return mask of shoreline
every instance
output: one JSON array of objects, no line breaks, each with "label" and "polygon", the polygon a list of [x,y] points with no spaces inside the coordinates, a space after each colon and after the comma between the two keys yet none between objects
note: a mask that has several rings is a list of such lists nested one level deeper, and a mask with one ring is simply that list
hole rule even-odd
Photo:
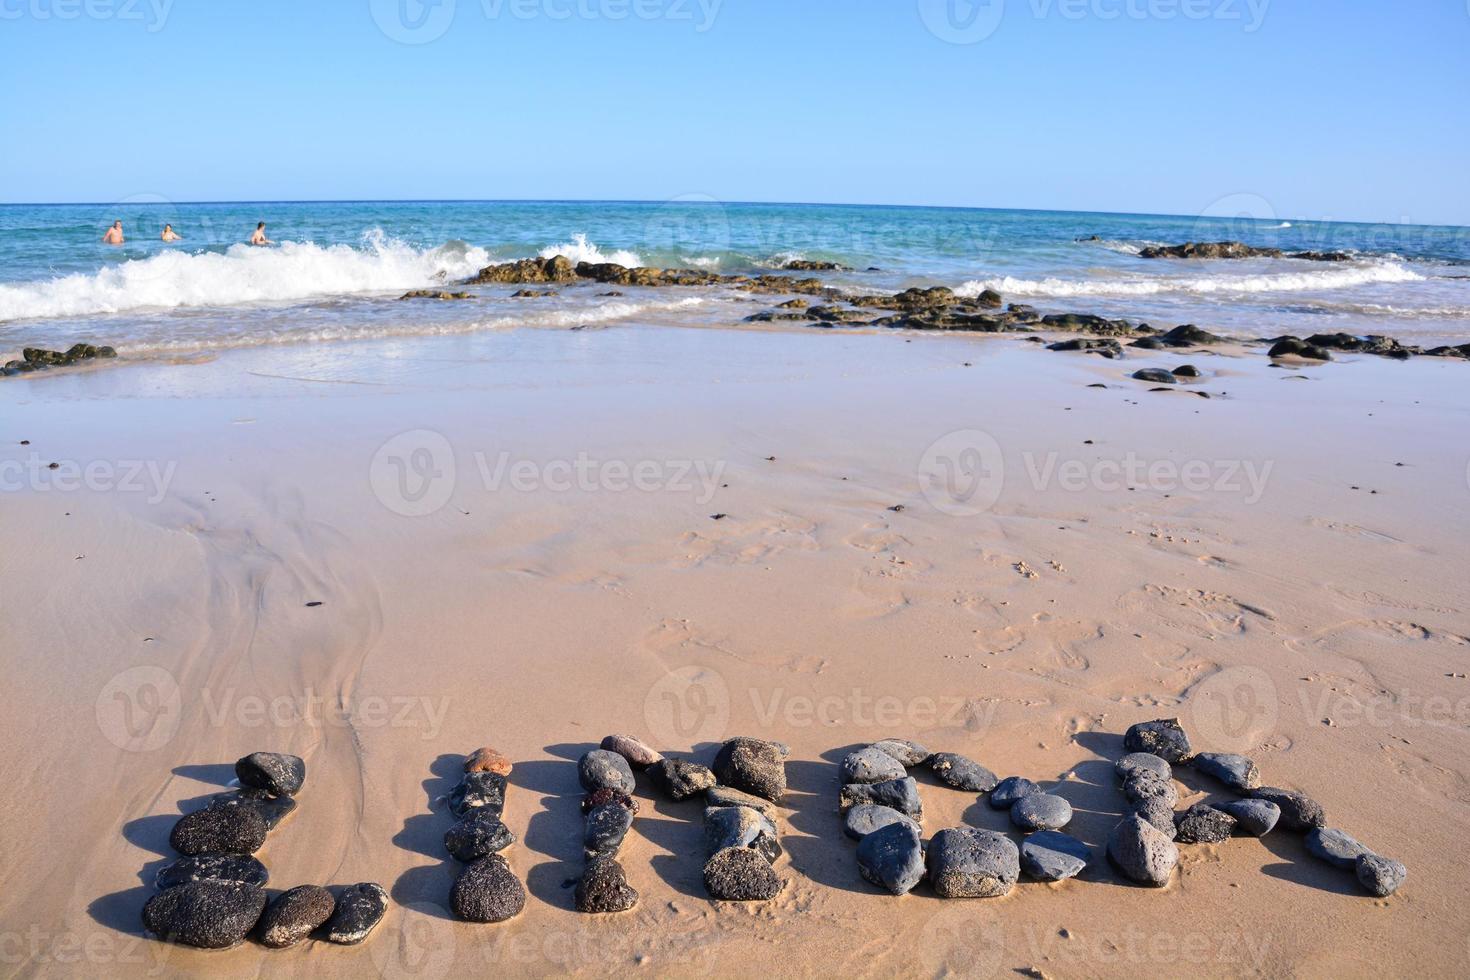
[{"label": "shoreline", "polygon": [[[182,370],[158,362],[52,375],[41,385],[0,385],[0,474],[17,459],[77,464],[156,462],[162,493],[111,488],[22,487],[5,493],[0,580],[17,615],[0,648],[23,699],[0,722],[13,789],[5,848],[14,883],[0,903],[7,930],[93,941],[117,976],[218,969],[333,976],[404,967],[419,952],[444,974],[493,965],[509,975],[840,970],[855,976],[929,975],[944,966],[1071,975],[1352,973],[1363,968],[1449,973],[1460,960],[1467,921],[1456,890],[1469,794],[1460,715],[1470,625],[1457,584],[1470,577],[1464,460],[1450,454],[1470,410],[1455,363],[1351,357],[1309,372],[1271,370],[1260,357],[1199,357],[1209,400],[1152,393],[1126,376],[1137,366],[1173,367],[1175,351],[1145,351],[1127,361],[1033,355],[1020,344],[922,344],[894,334],[639,327],[358,343],[346,359],[307,346],[234,352]],[[1252,753],[1273,782],[1312,793],[1342,828],[1411,868],[1400,894],[1377,901],[1287,837],[1186,846],[1178,879],[1162,893],[1122,885],[1104,865],[1060,886],[1024,883],[1003,900],[888,898],[860,881],[835,806],[838,762],[849,747],[886,737],[912,738],[1042,782],[1074,803],[1073,834],[1098,847],[1125,803],[1110,774],[1128,724],[1177,714],[1203,747]],[[381,880],[392,898],[388,919],[362,947],[202,953],[141,939],[138,915],[180,809],[222,786],[230,760],[260,749],[302,754],[313,772],[300,809],[261,852],[275,887]],[[702,892],[698,810],[638,789],[643,808],[622,860],[643,901],[620,917],[578,916],[562,883],[579,869],[576,757],[610,732],[625,731],[679,753],[741,733],[789,741],[792,794],[781,810],[784,892],[756,907],[712,906]],[[525,913],[500,927],[454,923],[442,910],[454,874],[442,856],[444,760],[489,742],[516,761],[505,821],[523,839],[509,858],[531,894]],[[150,751],[127,752],[98,700],[121,673],[146,665],[166,670],[181,695],[173,731]],[[973,429],[999,444],[1004,479],[953,495],[932,464],[979,448]],[[1007,826],[981,800],[925,783],[926,828]],[[668,714],[668,679],[692,668],[720,678],[718,713]],[[423,495],[398,490],[419,450],[455,478]],[[310,696],[353,706],[348,724],[269,712]],[[1287,902],[1320,926],[1292,929],[1278,915]],[[1181,809],[1209,792],[1186,778]],[[55,773],[88,787],[82,799],[58,786]],[[76,617],[65,596],[87,595],[89,614]],[[651,484],[632,484],[639,463],[653,464]]]}]

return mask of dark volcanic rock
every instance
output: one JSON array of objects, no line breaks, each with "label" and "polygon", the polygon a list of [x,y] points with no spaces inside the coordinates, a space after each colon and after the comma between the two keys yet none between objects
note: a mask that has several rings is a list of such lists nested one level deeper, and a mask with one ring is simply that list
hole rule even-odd
[{"label": "dark volcanic rock", "polygon": [[1197,770],[1217,780],[1240,793],[1247,793],[1259,788],[1261,784],[1261,776],[1258,768],[1253,761],[1243,755],[1224,753],[1200,753],[1191,760],[1191,765]]},{"label": "dark volcanic rock", "polygon": [[1222,842],[1230,837],[1236,825],[1236,819],[1228,813],[1204,803],[1197,803],[1175,818],[1177,830],[1176,838],[1178,842],[1192,844],[1212,844]]},{"label": "dark volcanic rock", "polygon": [[746,737],[736,737],[723,744],[715,759],[713,769],[721,783],[777,802],[785,794],[787,785],[784,760],[789,750],[782,744]]},{"label": "dark volcanic rock", "polygon": [[923,879],[925,872],[924,854],[919,836],[910,825],[895,823],[869,834],[860,841],[857,848],[857,857],[860,873],[864,879],[896,895],[906,894]]},{"label": "dark volcanic rock", "polygon": [[1047,345],[1047,349],[1052,351],[1067,352],[1079,351],[1097,353],[1110,359],[1114,359],[1123,356],[1123,351],[1117,339],[1107,338],[1074,338],[1068,340],[1054,343]]},{"label": "dark volcanic rock", "polygon": [[1278,806],[1281,812],[1279,824],[1284,829],[1305,833],[1315,827],[1325,827],[1325,813],[1322,806],[1304,794],[1275,787],[1264,787],[1254,791],[1253,798],[1271,802]]},{"label": "dark volcanic rock", "polygon": [[1171,763],[1186,761],[1191,755],[1190,741],[1177,719],[1162,719],[1132,725],[1125,734],[1124,745],[1128,752],[1151,753]]},{"label": "dark volcanic rock", "polygon": [[1156,384],[1177,384],[1177,379],[1168,371],[1156,368],[1139,369],[1133,373],[1132,378],[1138,380]]},{"label": "dark volcanic rock", "polygon": [[989,794],[988,802],[991,807],[998,810],[1008,810],[1023,797],[1043,792],[1041,787],[1030,780],[1015,775],[1001,780]]},{"label": "dark volcanic rock", "polygon": [[1193,365],[1186,364],[1175,368],[1171,372],[1175,377],[1188,378],[1196,378],[1201,377],[1201,373],[1199,369]]},{"label": "dark volcanic rock", "polygon": [[261,815],[268,831],[279,825],[297,806],[296,800],[287,796],[273,796],[265,790],[250,788],[243,788],[237,791],[217,794],[211,798],[210,807],[215,808],[242,806],[254,809]]},{"label": "dark volcanic rock", "polygon": [[1091,858],[1091,851],[1084,843],[1068,835],[1054,831],[1042,831],[1028,836],[1021,844],[1019,854],[1021,867],[1030,877],[1043,881],[1061,881],[1075,876],[1085,869]]},{"label": "dark volcanic rock", "polygon": [[753,849],[768,861],[773,862],[782,854],[776,826],[770,818],[756,810],[746,807],[711,807],[704,811],[704,834],[706,857],[712,857],[718,852],[732,847]]},{"label": "dark volcanic rock", "polygon": [[494,854],[467,866],[460,875],[451,890],[450,901],[454,913],[466,922],[493,923],[506,921],[516,916],[523,910],[526,900],[526,891],[501,854]]},{"label": "dark volcanic rock", "polygon": [[247,855],[231,854],[201,854],[175,860],[158,871],[155,881],[156,886],[162,890],[197,881],[209,880],[241,883],[263,887],[269,880],[268,871],[260,861]]},{"label": "dark volcanic rock", "polygon": [[845,810],[855,805],[870,804],[890,807],[917,821],[922,821],[923,811],[916,780],[912,777],[875,784],[853,784],[842,786],[839,797],[840,809]]},{"label": "dark volcanic rock", "polygon": [[836,262],[815,260],[793,259],[784,263],[781,268],[787,271],[853,271],[849,268]]},{"label": "dark volcanic rock", "polygon": [[1126,799],[1132,804],[1136,804],[1146,799],[1155,798],[1161,800],[1171,809],[1178,804],[1178,789],[1173,780],[1160,777],[1150,771],[1136,771],[1123,781],[1122,789]]},{"label": "dark volcanic rock", "polygon": [[1155,887],[1167,885],[1178,862],[1178,849],[1174,842],[1140,817],[1130,815],[1123,818],[1110,835],[1107,846],[1107,854],[1110,861],[1124,876],[1135,882]]},{"label": "dark volcanic rock", "polygon": [[953,753],[935,753],[928,761],[929,766],[939,779],[955,789],[979,793],[989,792],[997,785],[998,779],[991,771],[969,758]]},{"label": "dark volcanic rock", "polygon": [[1236,818],[1238,830],[1251,836],[1260,837],[1270,832],[1281,817],[1281,810],[1276,804],[1265,800],[1247,799],[1219,803],[1218,808]]},{"label": "dark volcanic rock", "polygon": [[277,796],[294,796],[301,788],[305,780],[306,772],[304,760],[297,756],[277,753],[254,753],[236,761],[235,770],[242,786],[260,789]]},{"label": "dark volcanic rock", "polygon": [[426,299],[434,299],[443,301],[456,300],[466,300],[474,298],[472,294],[465,292],[452,292],[444,290],[426,289],[415,289],[407,292],[401,296],[399,300]]},{"label": "dark volcanic rock", "polygon": [[1120,780],[1124,780],[1135,771],[1140,770],[1149,771],[1165,779],[1172,779],[1173,773],[1171,765],[1159,756],[1149,752],[1132,752],[1119,759],[1115,764],[1115,772]]},{"label": "dark volcanic rock", "polygon": [[928,749],[915,741],[903,739],[884,739],[873,743],[870,747],[878,750],[890,756],[905,766],[914,766],[922,764],[931,754]]},{"label": "dark volcanic rock", "polygon": [[220,854],[252,854],[263,845],[267,832],[265,821],[254,808],[242,806],[210,807],[185,815],[174,827],[170,836],[170,845],[183,855]]},{"label": "dark volcanic rock", "polygon": [[1020,799],[1010,810],[1011,823],[1024,831],[1060,830],[1070,822],[1073,812],[1070,803],[1065,799],[1057,795],[1045,793],[1035,793]]},{"label": "dark volcanic rock", "polygon": [[587,858],[602,856],[616,856],[632,825],[633,813],[625,807],[614,803],[594,808],[584,817],[584,853]]},{"label": "dark volcanic rock", "polygon": [[1147,246],[1139,252],[1140,257],[1148,259],[1167,258],[1212,259],[1239,259],[1256,257],[1279,258],[1284,254],[1281,249],[1255,247],[1236,241],[1225,241],[1212,243],[1202,242],[1198,243],[1192,242],[1170,246]]},{"label": "dark volcanic rock", "polygon": [[1191,324],[1185,324],[1174,328],[1155,338],[1164,346],[1177,348],[1206,346],[1220,344],[1226,342],[1224,338],[1199,328]]},{"label": "dark volcanic rock", "polygon": [[935,891],[941,898],[983,898],[1004,896],[1015,884],[1020,874],[1020,858],[1016,845],[1002,834],[976,828],[944,829],[934,836],[925,855],[928,876]]},{"label": "dark volcanic rock", "polygon": [[625,871],[616,859],[609,857],[599,857],[590,861],[576,886],[574,897],[576,909],[580,912],[594,914],[617,913],[635,908],[639,898],[638,892],[628,883]]},{"label": "dark volcanic rock", "polygon": [[848,754],[841,763],[842,779],[845,784],[868,783],[878,783],[906,777],[905,766],[892,756],[878,749],[869,747]]},{"label": "dark volcanic rock", "polygon": [[1374,854],[1368,853],[1359,856],[1356,863],[1356,874],[1361,884],[1372,894],[1379,897],[1388,897],[1398,889],[1407,876],[1407,869],[1403,863]]},{"label": "dark volcanic rock", "polygon": [[207,949],[227,949],[239,944],[256,924],[265,908],[267,897],[263,889],[256,885],[212,880],[200,880],[168,889],[152,897],[143,907],[142,920],[147,931],[166,941]]},{"label": "dark volcanic rock", "polygon": [[844,834],[855,840],[859,840],[880,829],[894,823],[909,823],[918,834],[920,828],[911,818],[890,807],[868,804],[859,804],[848,809],[844,819]]},{"label": "dark volcanic rock", "polygon": [[463,862],[468,863],[498,852],[515,843],[516,837],[500,819],[498,814],[487,808],[481,808],[468,814],[445,833],[444,839],[445,847],[453,857]]},{"label": "dark volcanic rock", "polygon": [[388,907],[388,896],[386,891],[379,883],[365,882],[348,886],[338,893],[332,915],[325,925],[325,938],[330,942],[341,945],[354,945],[362,942],[382,920]]},{"label": "dark volcanic rock", "polygon": [[583,787],[590,792],[602,788],[610,788],[630,795],[635,789],[634,775],[628,761],[622,756],[614,752],[603,749],[590,751],[582,756],[578,764],[579,779]]},{"label": "dark volcanic rock", "polygon": [[663,756],[640,740],[631,735],[607,735],[600,744],[600,749],[614,752],[624,757],[633,768],[643,770],[663,760]]},{"label": "dark volcanic rock", "polygon": [[270,948],[286,948],[298,943],[330,919],[335,909],[335,899],[325,887],[305,885],[290,889],[272,901],[260,919],[257,932],[261,943]]},{"label": "dark volcanic rock", "polygon": [[705,865],[703,875],[706,890],[713,899],[724,901],[761,901],[773,898],[781,891],[782,881],[767,860],[751,848],[732,848],[721,851],[711,857]]},{"label": "dark volcanic rock", "polygon": [[1082,332],[1105,336],[1128,336],[1134,333],[1134,326],[1126,320],[1109,320],[1103,317],[1091,314],[1066,313],[1041,316],[1039,324],[1046,329]]},{"label": "dark volcanic rock", "polygon": [[1295,337],[1286,337],[1278,340],[1268,352],[1268,356],[1274,358],[1293,356],[1314,360],[1327,361],[1332,359],[1330,352],[1324,348],[1309,344]]},{"label": "dark volcanic rock", "polygon": [[1372,853],[1368,848],[1352,837],[1341,830],[1317,827],[1309,831],[1305,838],[1305,845],[1308,851],[1316,857],[1345,870],[1355,870],[1359,856]]},{"label": "dark volcanic rock", "polygon": [[559,255],[548,259],[525,259],[514,262],[484,268],[469,282],[474,283],[509,283],[513,284],[567,282],[576,280],[577,274],[568,258]]},{"label": "dark volcanic rock", "polygon": [[1146,797],[1133,804],[1130,811],[1145,820],[1171,840],[1176,839],[1177,831],[1175,820],[1176,815],[1172,805],[1167,799],[1160,797]]},{"label": "dark volcanic rock", "polygon": [[683,800],[717,786],[717,779],[713,771],[707,767],[684,759],[667,758],[651,766],[647,772],[657,788],[674,800]]},{"label": "dark volcanic rock", "polygon": [[448,797],[449,808],[456,817],[462,818],[473,810],[484,809],[499,817],[503,811],[507,784],[506,777],[489,771],[465,772],[459,783]]}]

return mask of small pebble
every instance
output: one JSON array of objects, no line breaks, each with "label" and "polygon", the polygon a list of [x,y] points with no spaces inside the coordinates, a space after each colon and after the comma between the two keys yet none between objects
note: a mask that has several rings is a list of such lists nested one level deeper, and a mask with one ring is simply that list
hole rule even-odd
[{"label": "small pebble", "polygon": [[1320,804],[1303,794],[1274,787],[1264,787],[1254,791],[1253,798],[1275,803],[1279,808],[1281,814],[1279,824],[1283,829],[1304,833],[1315,827],[1326,826],[1325,812]]},{"label": "small pebble", "polygon": [[460,782],[448,797],[449,810],[457,817],[463,818],[472,810],[485,809],[499,817],[503,811],[507,784],[505,776],[487,771],[465,772]]},{"label": "small pebble", "polygon": [[362,942],[382,920],[388,907],[388,896],[386,891],[379,883],[366,882],[348,886],[337,895],[333,913],[325,925],[325,937],[330,942],[341,945],[354,945]]},{"label": "small pebble", "polygon": [[904,778],[907,774],[904,765],[892,756],[878,749],[870,747],[851,753],[844,758],[841,764],[842,779],[845,784],[865,783],[869,784]]},{"label": "small pebble", "polygon": [[501,820],[498,814],[489,808],[480,808],[469,813],[445,833],[444,844],[451,855],[461,862],[469,863],[505,849],[515,843],[516,837]]},{"label": "small pebble", "polygon": [[1309,852],[1320,859],[1346,870],[1355,870],[1359,856],[1372,853],[1368,848],[1341,830],[1322,828],[1314,828],[1306,834],[1304,843]]},{"label": "small pebble", "polygon": [[1242,755],[1221,753],[1199,753],[1190,763],[1199,771],[1216,779],[1237,792],[1248,793],[1261,787],[1261,775],[1257,766],[1252,760]]},{"label": "small pebble", "polygon": [[1247,799],[1219,803],[1218,808],[1233,816],[1237,822],[1237,830],[1254,837],[1262,837],[1273,829],[1280,818],[1281,810],[1276,804],[1265,800]]},{"label": "small pebble", "polygon": [[1176,817],[1176,840],[1181,843],[1192,844],[1215,844],[1227,840],[1233,832],[1236,824],[1235,818],[1228,813],[1204,803],[1197,803]]},{"label": "small pebble", "polygon": [[914,766],[922,764],[931,754],[928,749],[915,741],[903,739],[884,739],[873,743],[870,747],[889,755],[905,766]]},{"label": "small pebble", "polygon": [[651,765],[646,771],[657,788],[674,800],[679,801],[709,790],[717,785],[717,779],[713,771],[704,765],[678,758],[668,758]]},{"label": "small pebble", "polygon": [[594,914],[608,914],[626,911],[635,907],[639,899],[639,894],[628,882],[624,870],[617,860],[611,857],[598,857],[589,862],[575,889],[574,896],[575,906],[579,912]]},{"label": "small pebble", "polygon": [[600,749],[614,752],[624,757],[633,768],[643,770],[663,760],[662,755],[635,737],[626,735],[609,735],[602,740]]},{"label": "small pebble", "polygon": [[510,759],[492,747],[486,746],[477,749],[466,757],[463,768],[465,772],[487,772],[508,778],[513,770],[513,764]]},{"label": "small pebble", "polygon": [[632,825],[633,815],[627,808],[614,803],[594,808],[585,816],[583,842],[585,856],[589,859],[596,857],[616,857]]},{"label": "small pebble", "polygon": [[1060,830],[1070,822],[1073,814],[1072,807],[1067,800],[1057,795],[1045,793],[1035,793],[1027,796],[1018,801],[1010,810],[1011,823],[1026,832],[1042,830]]},{"label": "small pebble", "polygon": [[1356,873],[1361,884],[1372,894],[1379,897],[1387,897],[1395,893],[1407,876],[1407,869],[1402,863],[1370,853],[1365,853],[1357,858]]}]

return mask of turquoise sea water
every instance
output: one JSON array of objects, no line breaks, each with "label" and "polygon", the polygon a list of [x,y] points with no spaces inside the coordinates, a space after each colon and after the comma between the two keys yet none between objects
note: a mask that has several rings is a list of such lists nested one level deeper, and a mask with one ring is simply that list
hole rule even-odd
[{"label": "turquoise sea water", "polygon": [[[1095,312],[1168,326],[1184,322],[1251,336],[1332,331],[1390,334],[1415,343],[1470,340],[1470,228],[1374,225],[1232,215],[1252,202],[1225,203],[1222,216],[1191,217],[903,207],[738,204],[692,199],[662,203],[576,202],[387,202],[174,204],[146,199],[107,205],[0,205],[0,352],[28,345],[61,346],[80,340],[114,344],[126,355],[374,337],[617,324],[621,322],[735,324],[752,310],[748,296],[724,290],[628,290],[615,298],[588,283],[539,300],[510,299],[511,288],[485,288],[469,303],[400,303],[405,289],[454,283],[492,262],[536,255],[737,273],[770,271],[791,258],[831,260],[855,270],[828,276],[835,284],[861,291],[941,284],[966,292],[995,287],[1008,299],[1051,311]],[[1327,263],[1298,260],[1189,261],[1140,259],[1144,244],[1225,239],[1289,250],[1350,251],[1352,261]],[[241,244],[262,219],[277,246],[258,250]],[[120,248],[101,245],[102,234],[115,219],[122,219],[128,242]],[[185,239],[171,246],[158,240],[165,221]]]}]

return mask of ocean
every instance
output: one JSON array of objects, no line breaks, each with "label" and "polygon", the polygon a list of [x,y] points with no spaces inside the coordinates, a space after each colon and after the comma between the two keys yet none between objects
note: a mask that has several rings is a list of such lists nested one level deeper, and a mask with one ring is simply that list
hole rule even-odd
[{"label": "ocean", "polygon": [[[561,288],[555,296],[516,300],[513,286],[476,287],[470,302],[399,301],[406,289],[450,286],[492,263],[537,255],[733,273],[768,273],[797,258],[841,263],[855,271],[822,274],[835,285],[858,291],[892,291],[915,285],[944,285],[972,295],[987,287],[1046,312],[1095,313],[1168,327],[1189,322],[1216,332],[1254,337],[1331,332],[1386,334],[1417,345],[1470,341],[1470,228],[1241,217],[1195,217],[978,209],[725,203],[693,197],[669,202],[327,202],[174,204],[149,198],[108,205],[0,205],[0,354],[31,346],[62,348],[79,341],[115,346],[124,357],[164,356],[275,344],[315,344],[356,339],[615,326],[621,323],[734,326],[759,308],[748,294],[718,288],[609,290],[591,283]],[[1137,253],[1149,245],[1229,239],[1291,251],[1348,251],[1349,261],[1144,259]],[[242,244],[262,219],[276,247],[255,249]],[[103,246],[102,233],[117,218],[125,223],[126,245]],[[169,246],[158,240],[165,221],[185,239]]]}]

